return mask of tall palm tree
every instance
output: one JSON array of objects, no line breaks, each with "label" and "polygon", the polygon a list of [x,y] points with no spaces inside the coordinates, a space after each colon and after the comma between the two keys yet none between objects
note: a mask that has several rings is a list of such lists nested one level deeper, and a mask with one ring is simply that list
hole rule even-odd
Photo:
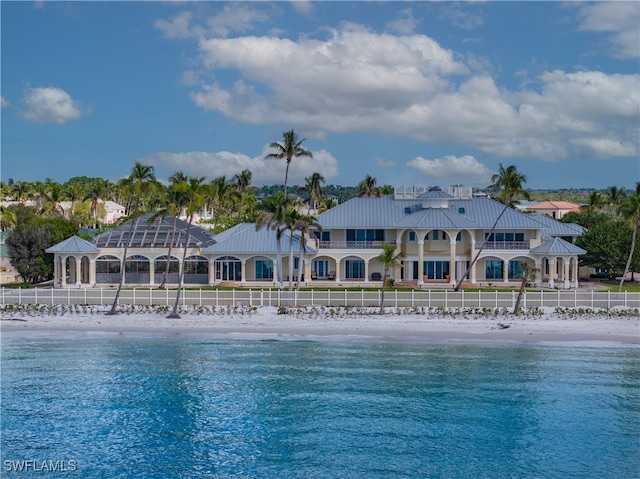
[{"label": "tall palm tree", "polygon": [[263,201],[261,207],[261,211],[256,221],[256,231],[265,227],[276,232],[277,274],[276,280],[281,286],[282,282],[282,258],[281,237],[286,228],[285,216],[289,207],[289,202],[282,191],[276,191],[273,195],[266,197]]},{"label": "tall palm tree", "polygon": [[299,140],[297,135],[292,128],[290,131],[283,132],[283,139],[282,143],[274,142],[270,144],[270,148],[275,149],[277,153],[271,153],[265,156],[266,159],[286,159],[286,164],[284,190],[285,198],[287,195],[288,173],[290,164],[293,158],[306,157],[312,158],[313,156],[311,152],[303,148],[302,144],[305,140],[303,139]]},{"label": "tall palm tree", "polygon": [[117,291],[111,309],[105,314],[112,315],[117,314],[117,305],[123,284],[124,280],[124,272],[126,261],[128,248],[132,242],[134,229],[137,223],[138,205],[138,199],[151,190],[157,187],[157,181],[154,174],[154,166],[143,165],[141,162],[136,162],[128,178],[126,178],[126,183],[132,193],[132,203],[131,224],[129,232],[129,240],[125,244],[120,267],[120,277]]},{"label": "tall palm tree", "polygon": [[607,202],[601,193],[597,191],[592,191],[589,197],[588,206],[589,211],[595,211],[600,209]]},{"label": "tall palm tree", "polygon": [[42,212],[46,214],[60,215],[64,215],[64,210],[61,204],[64,192],[61,184],[51,180],[45,184],[42,190]]},{"label": "tall palm tree", "polygon": [[368,173],[363,180],[357,185],[358,192],[358,196],[371,197],[379,197],[379,190],[376,185],[377,181],[375,177],[371,177]]},{"label": "tall palm tree", "polygon": [[237,222],[240,223],[243,211],[245,197],[249,191],[252,175],[251,170],[245,169],[241,173],[234,175],[235,185],[236,189],[240,196],[240,206],[238,210]]},{"label": "tall palm tree", "polygon": [[380,306],[380,314],[383,314],[384,300],[384,295],[387,283],[387,277],[389,269],[396,267],[405,254],[401,251],[396,252],[396,248],[394,244],[384,243],[382,245],[383,250],[377,258],[382,263],[384,267]]},{"label": "tall palm tree", "polygon": [[101,178],[97,178],[91,185],[89,190],[85,196],[84,195],[83,201],[90,201],[91,211],[93,216],[94,222],[94,227],[98,228],[99,224],[98,219],[98,206],[103,199],[106,191],[106,182]]},{"label": "tall palm tree", "polygon": [[635,248],[638,227],[640,224],[640,193],[638,192],[640,189],[640,182],[638,182],[636,186],[636,192],[624,199],[618,209],[618,212],[623,218],[631,223],[633,229],[631,246],[624,272],[620,282],[618,292],[621,292],[624,281],[629,271]]},{"label": "tall palm tree", "polygon": [[186,195],[178,185],[187,180],[187,177],[181,172],[177,172],[169,178],[170,186],[163,188],[162,196],[166,205],[149,218],[149,224],[154,223],[158,217],[163,219],[167,216],[172,216],[172,230],[168,248],[166,263],[162,281],[158,289],[165,289],[171,262],[171,256],[173,245],[175,241],[175,237],[177,220],[186,204]]},{"label": "tall palm tree", "polygon": [[538,270],[525,261],[523,261],[519,264],[521,272],[521,283],[519,291],[514,307],[513,314],[519,314],[521,302],[527,282],[535,278],[535,276]]},{"label": "tall palm tree", "polygon": [[304,253],[306,253],[306,237],[313,235],[312,229],[315,230],[322,231],[322,228],[318,221],[316,216],[312,215],[305,215],[299,217],[294,226],[294,230],[300,232],[300,243],[298,276],[298,280],[296,289],[299,291],[302,278],[301,278],[303,269]]},{"label": "tall palm tree", "polygon": [[199,211],[204,203],[206,192],[205,177],[189,177],[187,181],[183,181],[175,185],[176,191],[184,194],[186,207],[186,213],[188,217],[188,222],[186,234],[186,238],[183,249],[183,254],[180,271],[178,288],[172,313],[167,318],[180,318],[178,312],[178,308],[182,287],[184,280],[184,267],[186,259],[187,250],[189,245],[189,236],[194,214]]},{"label": "tall palm tree", "polygon": [[[514,165],[511,165],[506,168],[500,162],[498,174],[492,176],[492,184],[490,188],[497,193],[497,200],[504,204],[504,207],[496,219],[489,233],[489,237],[493,234],[498,223],[508,208],[513,208],[517,202],[517,197],[521,196],[528,200],[530,199],[529,193],[523,189],[523,185],[526,181],[526,176],[520,173]],[[485,242],[483,239],[481,246],[466,271],[462,276],[455,287],[455,291],[459,291],[463,282],[466,280],[471,270],[477,261],[484,248]]]},{"label": "tall palm tree", "polygon": [[325,179],[319,172],[315,172],[310,176],[305,178],[305,189],[309,195],[309,204],[308,213],[311,209],[311,203],[313,202],[314,206],[314,210],[319,208],[318,207],[325,196],[325,193],[322,185],[325,181]]}]

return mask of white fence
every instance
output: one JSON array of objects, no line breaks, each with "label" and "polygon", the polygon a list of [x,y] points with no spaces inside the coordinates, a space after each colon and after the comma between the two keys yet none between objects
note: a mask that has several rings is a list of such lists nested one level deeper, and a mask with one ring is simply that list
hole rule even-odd
[{"label": "white fence", "polygon": [[[298,305],[304,306],[361,307],[379,306],[382,290],[307,290],[290,292],[272,289],[240,289],[224,290],[183,289],[179,301],[183,305],[231,306],[244,305],[259,306]],[[445,308],[512,308],[517,298],[518,291],[473,292],[441,290],[407,291],[390,290],[385,292],[384,305],[388,307]],[[640,308],[640,293],[624,293],[584,291],[545,291],[525,292],[522,302],[522,307],[600,308],[609,309],[613,307]],[[1,288],[1,305],[15,304],[110,305],[114,300],[117,288],[55,289],[47,288],[17,289]],[[174,305],[177,291],[148,288],[122,289],[118,303],[122,305]]]}]

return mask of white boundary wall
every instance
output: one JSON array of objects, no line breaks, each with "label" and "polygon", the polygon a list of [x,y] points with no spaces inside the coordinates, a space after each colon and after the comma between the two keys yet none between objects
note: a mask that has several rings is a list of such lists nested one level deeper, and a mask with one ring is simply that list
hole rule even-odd
[{"label": "white boundary wall", "polygon": [[[183,305],[224,306],[272,306],[285,305],[346,307],[371,307],[380,305],[382,290],[304,290],[299,292],[270,289],[236,289],[228,290],[182,289],[179,303]],[[384,303],[385,307],[444,308],[513,308],[518,295],[518,291],[473,292],[441,290],[411,290],[405,291],[391,290],[385,292]],[[615,307],[640,308],[640,293],[621,292],[569,291],[525,291],[521,305],[525,308],[538,307],[583,308],[609,309]],[[18,289],[0,288],[0,304],[101,305],[112,305],[117,288],[52,289],[48,288]],[[162,305],[169,306],[174,304],[177,290],[173,289],[138,288],[122,290],[118,301],[119,305]]]}]

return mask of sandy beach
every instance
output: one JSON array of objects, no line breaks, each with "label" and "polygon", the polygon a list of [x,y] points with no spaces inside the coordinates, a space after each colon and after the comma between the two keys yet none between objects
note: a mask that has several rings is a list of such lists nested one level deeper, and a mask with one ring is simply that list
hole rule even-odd
[{"label": "sandy beach", "polygon": [[0,324],[0,330],[5,337],[17,335],[100,335],[209,337],[223,339],[369,341],[432,343],[488,342],[509,343],[539,343],[597,345],[607,346],[614,345],[636,347],[640,346],[640,318],[636,316],[581,316],[558,314],[550,312],[535,316],[491,315],[464,314],[457,316],[430,314],[414,314],[387,309],[383,316],[373,311],[360,312],[292,310],[287,314],[279,314],[275,306],[249,309],[220,311],[213,314],[188,312],[177,319],[171,319],[157,312],[122,312],[116,315],[105,315],[103,309],[84,312],[65,312],[59,315],[15,312],[4,312]]}]

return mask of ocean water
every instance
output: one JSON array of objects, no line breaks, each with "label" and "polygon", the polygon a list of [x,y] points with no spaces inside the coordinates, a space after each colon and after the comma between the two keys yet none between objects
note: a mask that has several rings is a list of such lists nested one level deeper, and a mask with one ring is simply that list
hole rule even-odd
[{"label": "ocean water", "polygon": [[282,341],[228,341],[212,339],[78,335],[54,338],[3,335],[1,346],[1,477],[166,478],[494,478],[631,479],[640,477],[640,350],[636,348],[611,348],[502,345],[437,345],[382,343]]}]

